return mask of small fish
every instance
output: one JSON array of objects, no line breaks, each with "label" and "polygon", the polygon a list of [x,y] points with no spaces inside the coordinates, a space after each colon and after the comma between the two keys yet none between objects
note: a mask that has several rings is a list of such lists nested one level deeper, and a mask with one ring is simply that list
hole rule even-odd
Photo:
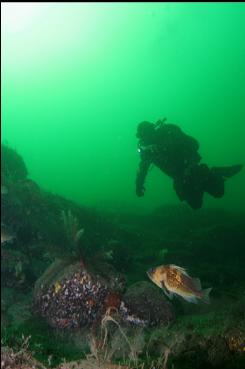
[{"label": "small fish", "polygon": [[158,286],[163,289],[166,295],[172,300],[174,294],[178,295],[185,299],[187,302],[197,303],[198,299],[206,303],[209,303],[209,294],[212,288],[202,290],[201,284],[199,279],[190,277],[184,268],[172,264],[168,265],[162,265],[151,269],[147,271],[147,274],[152,281],[154,283]]},{"label": "small fish", "polygon": [[13,233],[5,226],[1,224],[1,245],[7,242],[12,242],[15,237]]}]

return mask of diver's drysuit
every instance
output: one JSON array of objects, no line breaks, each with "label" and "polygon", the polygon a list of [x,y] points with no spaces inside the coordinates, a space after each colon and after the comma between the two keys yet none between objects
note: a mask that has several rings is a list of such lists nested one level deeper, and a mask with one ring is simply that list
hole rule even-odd
[{"label": "diver's drysuit", "polygon": [[228,167],[216,167],[210,168],[205,164],[200,163],[201,157],[198,152],[199,144],[196,139],[184,133],[178,126],[161,122],[154,124],[147,122],[141,122],[142,126],[149,124],[152,130],[150,135],[138,133],[142,127],[138,126],[138,132],[137,137],[139,138],[138,149],[141,159],[136,180],[136,193],[139,197],[144,195],[144,182],[149,168],[152,163],[173,179],[174,188],[180,200],[185,201],[194,209],[199,209],[202,205],[204,191],[217,198],[224,196],[224,183],[226,178],[230,177],[240,171],[243,166],[239,165]]}]

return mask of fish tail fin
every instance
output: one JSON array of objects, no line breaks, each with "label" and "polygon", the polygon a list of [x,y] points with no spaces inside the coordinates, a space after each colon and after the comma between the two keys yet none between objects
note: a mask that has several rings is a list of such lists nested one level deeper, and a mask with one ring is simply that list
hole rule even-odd
[{"label": "fish tail fin", "polygon": [[210,288],[208,288],[202,291],[203,295],[202,297],[202,301],[208,304],[210,303],[210,299],[209,295],[212,289],[212,287]]}]

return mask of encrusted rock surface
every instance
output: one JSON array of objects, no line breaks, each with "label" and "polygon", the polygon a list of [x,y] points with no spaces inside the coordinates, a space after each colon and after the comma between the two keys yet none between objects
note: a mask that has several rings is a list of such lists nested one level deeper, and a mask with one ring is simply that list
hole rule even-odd
[{"label": "encrusted rock surface", "polygon": [[174,320],[174,315],[173,310],[170,303],[166,299],[162,291],[150,283],[148,282],[142,281],[136,283],[129,287],[123,297],[124,307],[128,315],[135,316],[135,319],[139,319],[144,322],[146,326],[151,326],[166,325]]}]

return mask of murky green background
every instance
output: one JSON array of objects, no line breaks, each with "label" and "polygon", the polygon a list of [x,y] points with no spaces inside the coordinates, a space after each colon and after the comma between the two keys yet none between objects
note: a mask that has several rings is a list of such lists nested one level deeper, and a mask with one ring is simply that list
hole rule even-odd
[{"label": "murky green background", "polygon": [[[15,148],[23,157],[29,169],[30,177],[39,183],[42,187],[86,205],[133,210],[139,209],[150,210],[164,203],[178,203],[170,179],[155,168],[148,174],[145,198],[137,198],[135,194],[135,178],[139,160],[135,133],[137,124],[143,120],[155,121],[166,116],[169,122],[178,124],[187,133],[197,138],[201,144],[200,152],[204,161],[211,165],[229,165],[245,162],[245,3],[100,3],[88,4],[80,3],[32,4],[23,6],[4,3],[3,8],[2,41],[2,141]],[[245,170],[239,174],[227,182],[225,199],[217,200],[205,196],[205,206],[221,206],[232,209],[245,210]]]}]

